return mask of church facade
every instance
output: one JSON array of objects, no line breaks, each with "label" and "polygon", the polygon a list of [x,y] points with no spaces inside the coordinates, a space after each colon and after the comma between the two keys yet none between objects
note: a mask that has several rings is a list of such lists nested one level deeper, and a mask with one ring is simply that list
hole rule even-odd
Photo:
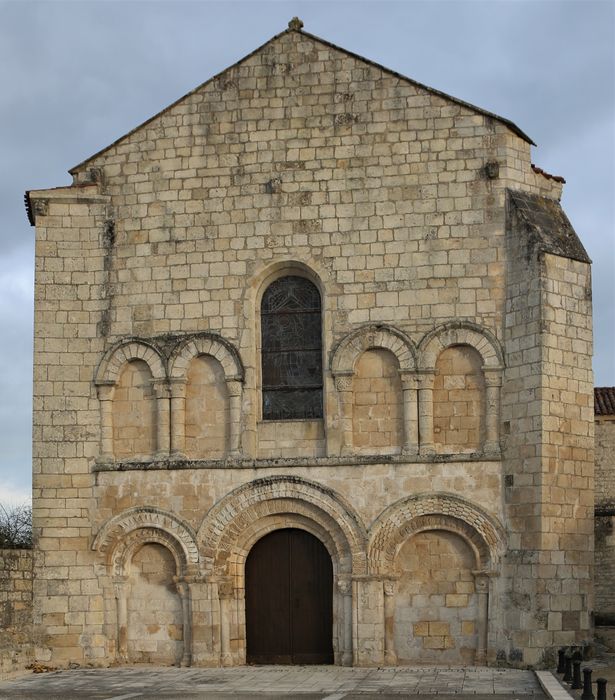
[{"label": "church facade", "polygon": [[415,82],[303,31],[295,19],[286,31],[72,170],[71,186],[27,192],[25,205],[36,230],[33,511],[36,538],[34,612],[37,659],[60,665],[135,662],[213,666],[258,663],[413,664],[417,663],[541,665],[563,644],[582,644],[591,638],[593,535],[593,413],[590,260],[559,204],[563,181],[531,165],[531,139],[510,121]]}]

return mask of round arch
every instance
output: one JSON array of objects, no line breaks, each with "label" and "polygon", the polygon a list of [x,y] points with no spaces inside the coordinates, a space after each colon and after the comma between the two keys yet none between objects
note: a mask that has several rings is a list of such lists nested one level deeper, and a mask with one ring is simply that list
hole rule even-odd
[{"label": "round arch", "polygon": [[156,542],[164,545],[172,552],[178,566],[178,573],[185,574],[187,567],[198,565],[199,557],[195,534],[190,527],[175,516],[153,507],[136,507],[114,516],[103,525],[93,540],[92,549],[104,554],[114,574],[121,574],[130,556],[139,546],[151,542]]},{"label": "round arch", "polygon": [[460,535],[472,549],[476,558],[477,569],[493,572],[497,569],[505,545],[505,531],[498,521],[477,506],[455,495],[446,493],[422,494],[402,499],[391,505],[379,516],[370,529],[368,548],[368,565],[370,573],[381,575],[393,575],[396,554],[403,543],[413,534],[430,530],[446,530]]},{"label": "round arch", "polygon": [[418,369],[425,371],[434,371],[439,354],[448,347],[456,345],[467,345],[475,349],[481,356],[483,363],[483,369],[502,370],[504,363],[502,349],[498,340],[490,331],[474,323],[463,321],[454,321],[437,327],[423,337],[418,348]]},{"label": "round arch", "polygon": [[400,371],[407,372],[415,370],[416,366],[416,349],[411,339],[397,329],[384,325],[366,325],[352,332],[341,339],[332,352],[331,359],[331,370],[334,375],[340,374],[345,375],[353,374],[356,363],[361,354],[367,350],[378,348],[388,350],[394,354],[399,363]]},{"label": "round arch", "polygon": [[122,368],[125,363],[135,360],[143,360],[148,366],[154,380],[166,380],[166,363],[160,350],[153,343],[135,338],[130,338],[117,343],[106,352],[97,368],[94,381],[95,385],[117,385]]},{"label": "round arch", "polygon": [[226,381],[243,381],[244,375],[244,369],[238,352],[230,342],[215,333],[204,332],[189,337],[180,343],[173,351],[169,360],[169,378],[174,379],[184,379],[190,362],[193,358],[202,355],[209,355],[219,361],[223,369]]},{"label": "round arch", "polygon": [[339,572],[365,573],[365,546],[367,539],[366,531],[357,513],[333,491],[319,484],[298,477],[281,476],[261,478],[244,485],[229,494],[210,510],[199,529],[198,536],[206,570],[222,577],[239,572],[249,550],[255,541],[271,530],[286,527],[298,527],[309,531],[320,539],[329,551]]}]

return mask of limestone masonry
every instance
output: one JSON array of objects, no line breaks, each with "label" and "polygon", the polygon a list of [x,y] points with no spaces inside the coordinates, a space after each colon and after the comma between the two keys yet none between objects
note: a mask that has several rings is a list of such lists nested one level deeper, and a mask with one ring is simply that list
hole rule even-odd
[{"label": "limestone masonry", "polygon": [[[55,665],[136,662],[214,666],[273,659],[294,663],[328,659],[336,664],[366,666],[415,663],[541,665],[561,646],[591,639],[594,510],[592,348],[590,260],[559,204],[563,181],[531,165],[529,137],[510,121],[415,82],[307,33],[295,18],[287,30],[72,170],[73,185],[26,193],[27,210],[36,229],[34,412],[34,624],[37,660]],[[273,546],[277,530],[287,531],[289,545]],[[264,613],[271,625],[254,624]]]}]

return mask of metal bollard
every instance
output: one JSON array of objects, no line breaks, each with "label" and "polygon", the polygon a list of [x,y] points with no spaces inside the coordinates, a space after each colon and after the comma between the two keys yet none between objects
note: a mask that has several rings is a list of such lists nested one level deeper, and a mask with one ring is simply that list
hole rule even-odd
[{"label": "metal bollard", "polygon": [[607,679],[603,678],[596,678],[597,692],[597,696],[596,700],[606,700],[606,693]]},{"label": "metal bollard", "polygon": [[577,659],[572,661],[573,669],[573,678],[571,686],[571,689],[575,689],[574,690],[582,688],[581,675],[581,661]]},{"label": "metal bollard", "polygon": [[565,648],[560,648],[558,651],[558,663],[556,673],[559,674],[563,674],[565,671],[565,656],[566,652]]},{"label": "metal bollard", "polygon": [[565,657],[564,672],[563,681],[568,683],[572,681],[572,656],[566,653]]},{"label": "metal bollard", "polygon": [[595,700],[592,690],[592,682],[591,677],[592,673],[592,669],[585,667],[583,670],[583,691],[581,696],[581,700]]}]

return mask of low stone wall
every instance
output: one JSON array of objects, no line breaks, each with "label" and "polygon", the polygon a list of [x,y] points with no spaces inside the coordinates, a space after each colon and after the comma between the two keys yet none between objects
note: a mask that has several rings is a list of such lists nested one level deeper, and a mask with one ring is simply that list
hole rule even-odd
[{"label": "low stone wall", "polygon": [[595,604],[594,604],[596,626],[615,626],[615,592],[612,584],[615,571],[615,416],[597,416],[595,426],[595,504],[596,508],[595,521]]},{"label": "low stone wall", "polygon": [[32,603],[33,581],[32,574],[33,554],[32,550],[14,549],[0,549],[0,679],[8,677],[13,673],[24,669],[32,659]]}]

